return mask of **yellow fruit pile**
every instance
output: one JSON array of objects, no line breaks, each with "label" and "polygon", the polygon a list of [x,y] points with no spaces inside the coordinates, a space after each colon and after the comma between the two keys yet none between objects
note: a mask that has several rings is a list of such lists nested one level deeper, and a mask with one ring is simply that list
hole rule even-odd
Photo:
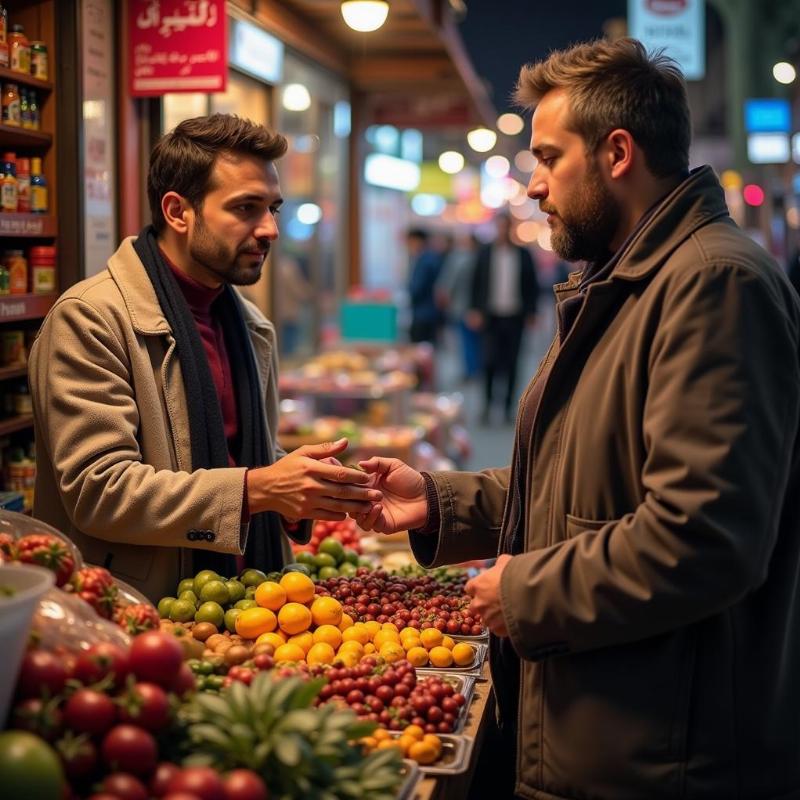
[{"label": "yellow fruit pile", "polygon": [[440,756],[442,751],[442,744],[440,738],[434,734],[425,734],[422,728],[416,725],[409,725],[402,732],[399,737],[394,736],[384,728],[380,727],[375,730],[372,735],[359,740],[366,754],[377,749],[397,748],[404,758],[409,758],[420,764],[427,765],[434,763]]},{"label": "yellow fruit pile", "polygon": [[444,635],[437,628],[429,628],[421,631],[415,628],[408,627],[399,632],[399,640],[405,651],[405,657],[414,667],[423,667],[429,664],[435,667],[449,667],[453,665],[460,667],[473,665],[476,654],[475,648],[471,644],[461,642],[456,643],[450,636]]}]

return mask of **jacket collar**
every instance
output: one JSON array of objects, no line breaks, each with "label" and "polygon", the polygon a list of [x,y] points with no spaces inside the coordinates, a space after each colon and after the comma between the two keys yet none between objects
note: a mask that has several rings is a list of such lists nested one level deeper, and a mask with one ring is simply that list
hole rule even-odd
[{"label": "jacket collar", "polygon": [[[158,335],[171,334],[172,330],[164,315],[151,282],[133,246],[136,237],[126,237],[107,263],[109,273],[120,290],[134,329],[141,335]],[[252,331],[258,332],[272,343],[273,331],[271,324],[259,314],[254,313],[252,308],[245,302],[243,308],[245,324]]]}]

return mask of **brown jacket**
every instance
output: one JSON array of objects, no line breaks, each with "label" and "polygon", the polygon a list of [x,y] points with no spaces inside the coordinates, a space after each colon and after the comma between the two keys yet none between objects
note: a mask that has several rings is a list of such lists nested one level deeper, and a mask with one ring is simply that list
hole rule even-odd
[{"label": "brown jacket", "polygon": [[[630,244],[610,278],[590,286],[583,308],[564,342],[556,340],[546,358],[552,365],[534,424],[524,515],[525,552],[509,561],[501,582],[501,600],[514,649],[522,660],[518,713],[517,792],[526,798],[627,800],[800,798],[800,478],[798,454],[800,303],[778,266],[729,219],[722,190],[709,167],[694,172],[663,203]],[[435,473],[442,522],[439,537],[413,536],[414,551],[425,564],[435,565],[494,555],[503,524],[509,469],[480,473]],[[575,293],[579,275],[555,289],[559,300]]]},{"label": "brown jacket", "polygon": [[[130,238],[125,240],[101,273],[75,285],[59,299],[44,321],[31,353],[29,373],[34,410],[37,464],[34,515],[71,536],[88,562],[103,565],[154,600],[174,592],[179,578],[188,574],[191,561],[185,548],[200,547],[224,553],[241,554],[246,543],[247,527],[241,525],[245,467],[191,471],[190,435],[183,380],[173,336]],[[274,328],[252,304],[243,301],[259,372],[268,431],[278,431],[277,360]]]}]

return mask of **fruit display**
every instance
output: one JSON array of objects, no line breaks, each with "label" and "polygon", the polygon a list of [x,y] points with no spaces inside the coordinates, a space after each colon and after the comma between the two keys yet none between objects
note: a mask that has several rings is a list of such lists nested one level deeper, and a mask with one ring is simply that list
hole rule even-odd
[{"label": "fruit display", "polygon": [[[294,553],[303,552],[309,552],[315,555],[320,552],[328,552],[324,549],[320,550],[320,545],[330,538],[337,540],[346,549],[351,549],[360,555],[362,551],[360,541],[360,535],[359,530],[354,520],[348,517],[343,521],[327,521],[319,520],[314,522],[312,529],[312,537],[307,545],[299,545],[293,542],[292,549]],[[338,563],[346,559],[342,556]],[[337,552],[330,554],[336,556]],[[326,547],[330,546],[326,542]]]},{"label": "fruit display", "polygon": [[76,559],[73,550],[63,538],[47,533],[34,533],[15,539],[8,534],[4,533],[0,542],[0,547],[6,560],[37,565],[50,569],[55,574],[57,587],[64,587],[72,577],[76,564]]},{"label": "fruit display", "polygon": [[442,756],[442,740],[438,735],[431,733],[426,733],[421,726],[411,724],[402,729],[399,736],[395,736],[385,728],[379,727],[369,736],[361,738],[359,742],[367,753],[377,750],[395,748],[406,758],[413,760],[422,765],[429,765],[434,763]]}]

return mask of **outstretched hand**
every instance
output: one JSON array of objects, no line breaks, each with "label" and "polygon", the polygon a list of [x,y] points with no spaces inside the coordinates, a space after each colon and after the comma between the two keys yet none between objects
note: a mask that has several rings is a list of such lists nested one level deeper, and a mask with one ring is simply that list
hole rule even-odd
[{"label": "outstretched hand", "polygon": [[370,478],[370,486],[382,494],[382,499],[367,513],[351,515],[362,529],[386,533],[392,533],[423,526],[427,518],[428,510],[425,481],[421,474],[398,459],[374,457],[358,463]]}]

